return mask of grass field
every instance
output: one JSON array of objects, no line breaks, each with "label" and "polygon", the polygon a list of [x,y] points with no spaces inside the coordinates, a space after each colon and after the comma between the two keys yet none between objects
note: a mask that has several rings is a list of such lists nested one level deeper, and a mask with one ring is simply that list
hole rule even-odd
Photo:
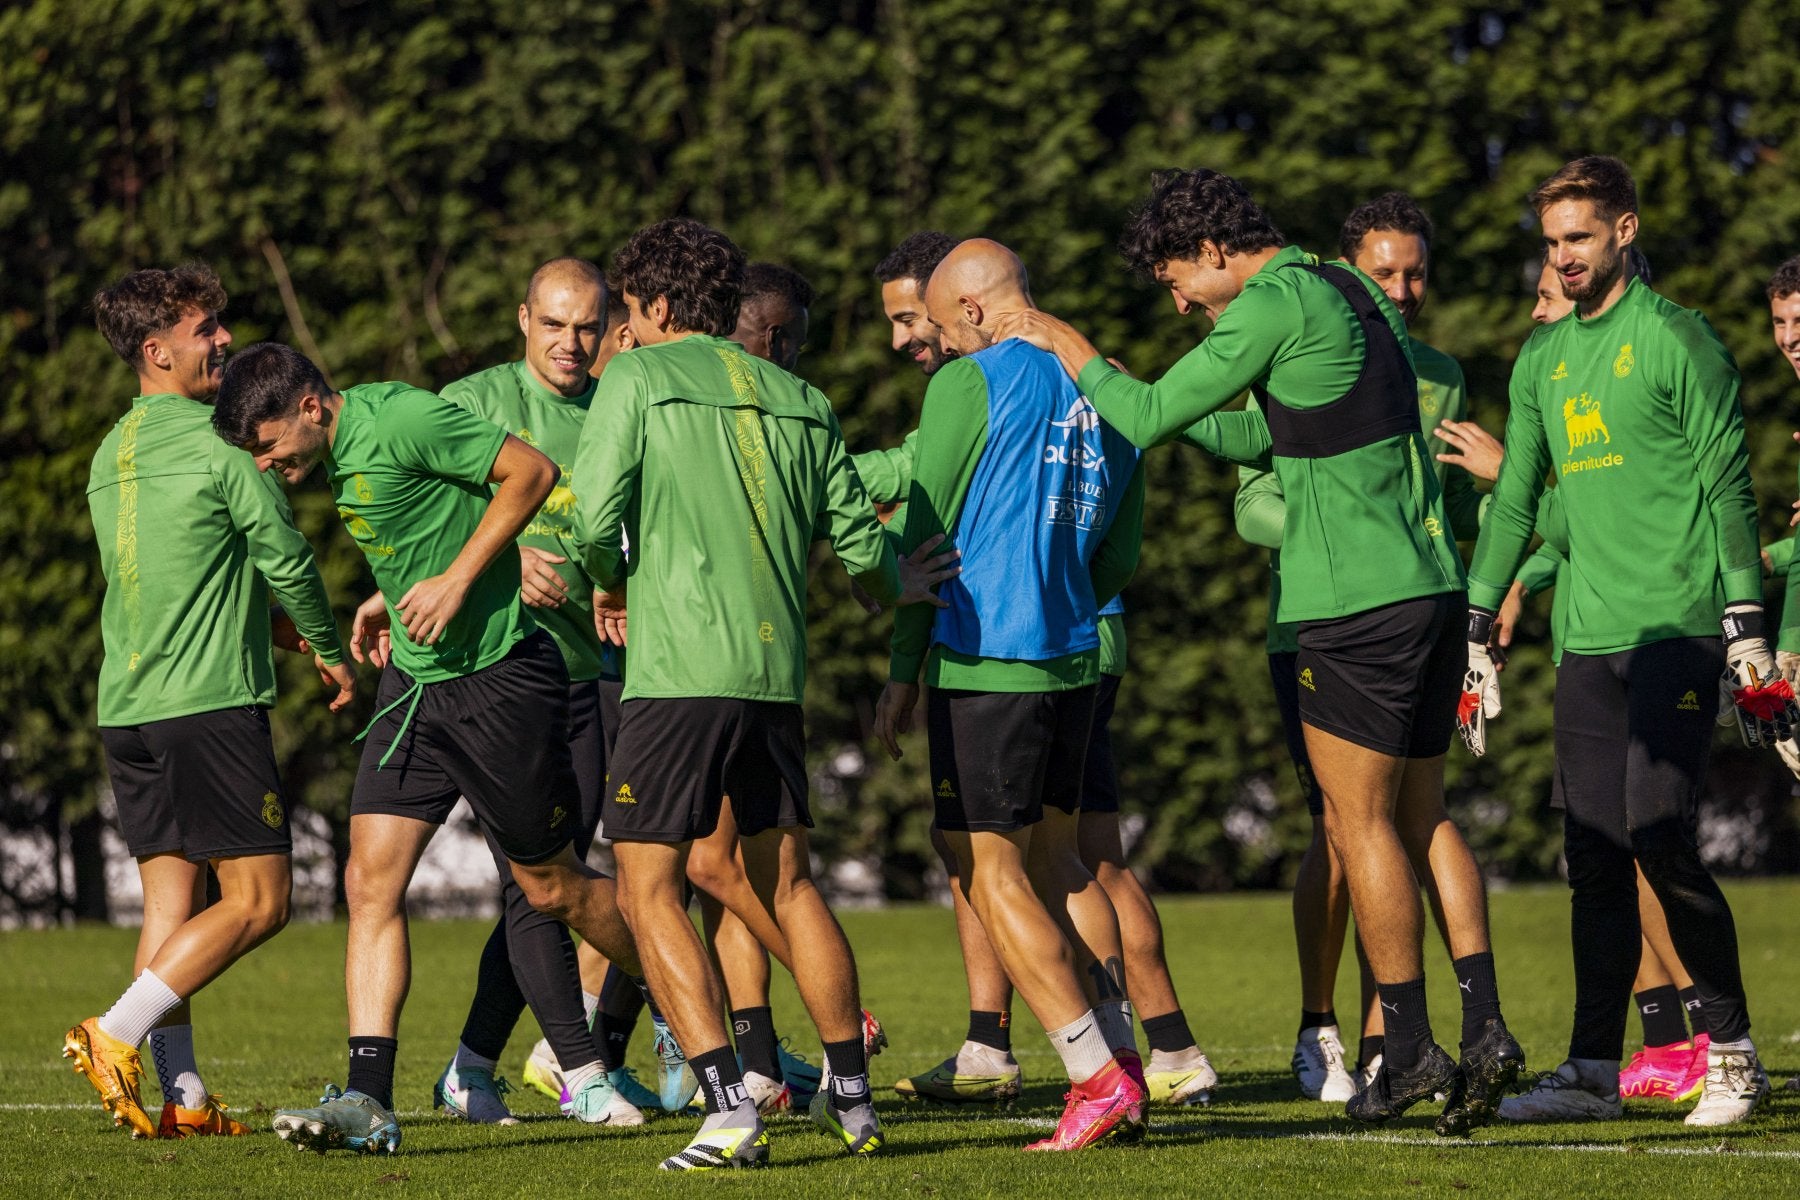
[{"label": "grass field", "polygon": [[[0,934],[0,1079],[0,1196],[277,1195],[284,1197],[554,1196],[566,1193],[821,1195],[973,1196],[1262,1195],[1398,1196],[1452,1194],[1612,1197],[1800,1194],[1800,1094],[1779,1091],[1766,1111],[1729,1132],[1688,1131],[1666,1102],[1632,1103],[1618,1124],[1482,1130],[1472,1142],[1437,1140],[1423,1111],[1382,1132],[1359,1130],[1333,1106],[1298,1101],[1287,1065],[1298,1003],[1286,897],[1264,894],[1169,900],[1162,904],[1176,980],[1194,1027],[1223,1078],[1212,1107],[1161,1112],[1144,1146],[1027,1157],[1017,1147],[1048,1129],[1061,1105],[1054,1055],[1021,1007],[1014,1040],[1029,1086],[1015,1111],[984,1116],[882,1103],[890,1147],[874,1160],[851,1162],[802,1120],[774,1123],[771,1171],[699,1178],[659,1176],[654,1164],[686,1143],[693,1120],[664,1117],[639,1130],[596,1130],[559,1119],[551,1103],[523,1087],[511,1097],[524,1123],[509,1129],[476,1128],[427,1112],[431,1086],[455,1045],[486,926],[462,921],[414,926],[415,981],[402,1026],[398,1092],[406,1148],[391,1159],[297,1153],[265,1131],[271,1108],[309,1103],[344,1070],[343,925],[293,926],[204,993],[196,1004],[197,1044],[206,1078],[258,1132],[253,1138],[134,1143],[101,1113],[88,1086],[56,1055],[64,1028],[106,1006],[125,983],[135,931],[103,928]],[[960,1041],[966,1000],[948,911],[912,908],[844,916],[863,971],[864,998],[888,1027],[893,1047],[873,1064],[877,1086],[929,1066]],[[1553,1067],[1565,1049],[1571,998],[1566,892],[1549,888],[1499,892],[1492,901],[1502,990],[1509,1021],[1538,1070]],[[1800,881],[1732,885],[1758,1041],[1776,1084],[1800,1069],[1800,956],[1792,951]],[[1455,1043],[1455,990],[1439,949],[1427,967],[1441,1041]],[[775,1006],[780,1028],[817,1059],[817,1042],[779,970]],[[537,1031],[526,1018],[501,1068],[514,1079]],[[1355,1008],[1353,966],[1340,986],[1341,1013]],[[647,1022],[632,1051],[648,1067]]]}]

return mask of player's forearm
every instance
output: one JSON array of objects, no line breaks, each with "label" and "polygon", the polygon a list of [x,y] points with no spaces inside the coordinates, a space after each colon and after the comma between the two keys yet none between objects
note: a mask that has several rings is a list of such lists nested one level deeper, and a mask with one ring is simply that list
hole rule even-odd
[{"label": "player's forearm", "polygon": [[866,452],[852,456],[852,461],[871,502],[878,504],[892,504],[905,500],[912,480],[914,448],[918,433],[914,430],[908,434],[899,447]]},{"label": "player's forearm", "polygon": [[1175,440],[1193,445],[1227,462],[1265,470],[1272,466],[1272,439],[1266,421],[1260,411],[1253,408],[1237,411],[1212,413],[1187,428]]},{"label": "player's forearm", "polygon": [[498,557],[505,549],[513,545],[539,510],[555,484],[558,473],[550,460],[533,451],[539,461],[524,464],[502,478],[478,525],[444,574],[466,586],[471,585]]}]

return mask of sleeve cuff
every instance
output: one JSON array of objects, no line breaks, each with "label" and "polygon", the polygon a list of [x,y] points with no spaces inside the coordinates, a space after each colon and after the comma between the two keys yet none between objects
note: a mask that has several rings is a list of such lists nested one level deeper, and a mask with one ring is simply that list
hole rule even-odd
[{"label": "sleeve cuff", "polygon": [[1467,601],[1471,607],[1477,607],[1497,612],[1510,588],[1510,581],[1503,585],[1496,585],[1470,576],[1468,583]]},{"label": "sleeve cuff", "polygon": [[924,655],[896,651],[891,653],[890,660],[889,678],[891,682],[918,685],[923,665]]},{"label": "sleeve cuff", "polygon": [[1759,561],[1756,565],[1724,572],[1721,580],[1727,603],[1752,602],[1761,604],[1763,595],[1761,566]]}]

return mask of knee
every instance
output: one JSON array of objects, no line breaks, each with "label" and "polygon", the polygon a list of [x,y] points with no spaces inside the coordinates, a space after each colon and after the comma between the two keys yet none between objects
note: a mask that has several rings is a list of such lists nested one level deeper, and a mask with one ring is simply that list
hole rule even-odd
[{"label": "knee", "polygon": [[691,854],[687,866],[687,876],[692,885],[715,898],[729,894],[740,877],[734,859],[719,855],[695,852]]},{"label": "knee", "polygon": [[353,854],[346,867],[344,882],[346,904],[352,916],[378,916],[387,915],[399,910],[403,902],[404,886],[396,887],[390,873],[385,867]]},{"label": "knee", "polygon": [[1637,864],[1654,889],[1659,889],[1667,882],[1685,882],[1703,875],[1710,876],[1700,856],[1697,844],[1684,822],[1669,820],[1631,830],[1631,850]]},{"label": "knee", "polygon": [[515,867],[514,877],[524,897],[532,908],[548,916],[564,921],[576,911],[584,879],[570,871],[554,869],[537,869],[523,870]]}]

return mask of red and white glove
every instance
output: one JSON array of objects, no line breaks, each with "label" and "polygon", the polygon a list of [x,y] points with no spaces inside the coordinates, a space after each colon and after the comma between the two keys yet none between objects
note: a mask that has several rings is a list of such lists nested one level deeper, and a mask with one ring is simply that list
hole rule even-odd
[{"label": "red and white glove", "polygon": [[1763,605],[1753,602],[1739,602],[1728,605],[1721,619],[1727,662],[1722,688],[1730,693],[1741,736],[1748,747],[1773,747],[1781,740],[1791,738],[1800,727],[1800,710],[1793,687],[1780,673],[1765,638]]},{"label": "red and white glove", "polygon": [[1474,756],[1481,757],[1485,752],[1485,727],[1488,719],[1498,716],[1502,710],[1498,674],[1505,661],[1504,653],[1492,643],[1496,612],[1471,606],[1468,623],[1468,664],[1458,705],[1457,716],[1458,728],[1464,742]]}]

